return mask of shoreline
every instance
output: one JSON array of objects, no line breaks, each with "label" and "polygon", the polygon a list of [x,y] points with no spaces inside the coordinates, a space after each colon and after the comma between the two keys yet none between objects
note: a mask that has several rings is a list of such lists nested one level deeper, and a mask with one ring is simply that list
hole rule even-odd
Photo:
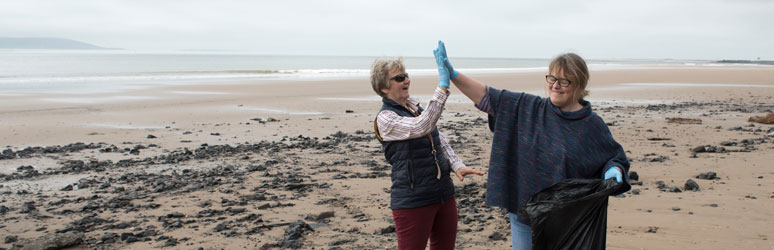
[{"label": "shoreline", "polygon": [[[389,208],[389,168],[370,129],[380,102],[364,78],[335,81],[251,82],[209,85],[165,86],[121,94],[172,96],[178,90],[179,97],[99,103],[50,103],[19,97],[3,98],[0,113],[5,132],[0,137],[4,149],[16,155],[14,159],[0,159],[3,200],[0,209],[0,236],[17,236],[18,242],[0,244],[4,248],[56,232],[82,232],[84,244],[93,248],[145,249],[166,247],[185,248],[254,248],[299,244],[306,248],[389,248],[396,245]],[[770,228],[774,214],[770,157],[774,152],[774,126],[747,122],[747,118],[774,111],[774,68],[729,68],[592,71],[590,100],[619,143],[623,145],[641,183],[621,198],[609,198],[607,243],[610,249],[726,248],[767,249],[771,246]],[[461,248],[506,248],[510,246],[509,226],[501,211],[483,204],[486,176],[455,181],[460,219],[457,245]],[[486,125],[486,117],[454,88],[438,126],[466,165],[486,173],[492,136]],[[475,75],[490,86],[542,95],[543,72]],[[429,96],[435,86],[435,77],[412,77],[411,96]],[[683,190],[688,179],[698,182],[699,192]],[[715,172],[720,179],[698,179],[699,173]],[[682,85],[621,85],[625,83],[678,83]],[[296,239],[287,238],[293,229],[302,236]],[[112,98],[94,93],[83,98]],[[686,118],[686,123],[669,122],[674,118]],[[670,191],[674,186],[683,189],[680,193]],[[57,98],[53,94],[38,98]]]}]

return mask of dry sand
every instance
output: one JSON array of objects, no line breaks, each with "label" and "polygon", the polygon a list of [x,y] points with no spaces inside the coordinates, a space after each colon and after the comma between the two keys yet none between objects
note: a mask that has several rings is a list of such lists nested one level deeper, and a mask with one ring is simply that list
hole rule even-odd
[{"label": "dry sand", "polygon": [[[323,81],[269,81],[172,86],[162,85],[118,93],[88,94],[4,94],[0,100],[0,145],[13,152],[33,152],[22,157],[0,160],[0,190],[3,194],[0,206],[0,248],[11,248],[14,236],[20,241],[64,231],[85,231],[85,242],[90,248],[148,249],[175,243],[179,249],[257,248],[282,242],[289,227],[300,219],[310,226],[294,244],[323,249],[338,247],[345,249],[395,248],[395,233],[380,233],[392,224],[389,203],[389,169],[372,134],[372,120],[381,103],[364,78]],[[590,100],[632,160],[631,170],[637,172],[643,184],[633,186],[634,192],[610,200],[607,239],[609,249],[774,249],[774,153],[774,126],[748,122],[748,118],[774,112],[774,67],[674,67],[599,71],[592,71]],[[460,215],[457,248],[504,249],[511,247],[507,220],[499,209],[486,207],[483,202],[485,177],[473,177],[457,184]],[[439,125],[467,166],[486,172],[491,138],[484,116],[454,87]],[[490,86],[544,95],[543,73],[473,75]],[[436,82],[434,77],[413,77],[411,94],[426,102]],[[658,189],[656,181],[663,181],[667,188],[684,186],[687,179],[695,179],[701,190],[676,193]],[[80,142],[95,143],[94,149],[72,150],[50,147]],[[692,149],[706,145],[719,147],[725,143],[725,152],[692,154]],[[128,232],[138,239],[148,230],[148,241],[128,243],[119,236]],[[700,124],[669,123],[667,118],[700,119]],[[703,180],[695,177],[705,171],[717,172],[719,179]],[[82,182],[90,184],[82,189],[61,192],[66,185]],[[54,153],[24,148],[37,146],[50,148]],[[333,217],[315,220],[322,212],[333,212]],[[17,169],[22,166],[33,166],[33,170]],[[69,160],[84,161],[84,166]],[[114,149],[119,152],[99,152]]]}]

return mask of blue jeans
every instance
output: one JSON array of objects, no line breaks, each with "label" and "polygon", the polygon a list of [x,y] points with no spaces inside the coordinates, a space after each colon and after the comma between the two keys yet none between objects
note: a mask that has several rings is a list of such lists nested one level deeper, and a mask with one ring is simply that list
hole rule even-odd
[{"label": "blue jeans", "polygon": [[512,244],[512,250],[528,250],[532,249],[531,234],[532,234],[531,227],[522,223],[517,221],[517,215],[513,213],[509,213],[509,218],[511,230]]}]

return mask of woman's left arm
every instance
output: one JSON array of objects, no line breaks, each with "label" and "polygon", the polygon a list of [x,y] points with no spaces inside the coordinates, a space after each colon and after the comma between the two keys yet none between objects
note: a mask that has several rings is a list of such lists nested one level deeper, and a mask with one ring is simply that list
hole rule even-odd
[{"label": "woman's left arm", "polygon": [[[631,189],[630,181],[628,175],[630,164],[621,145],[617,142],[610,136],[609,138],[611,145],[614,149],[614,154],[612,158],[608,160],[602,170],[603,175],[603,179],[616,178],[618,182],[622,184],[620,188],[612,194],[615,195],[620,194],[627,191]],[[618,180],[618,176],[615,175],[620,173],[620,180]],[[620,171],[619,173],[615,173],[615,171]]]}]

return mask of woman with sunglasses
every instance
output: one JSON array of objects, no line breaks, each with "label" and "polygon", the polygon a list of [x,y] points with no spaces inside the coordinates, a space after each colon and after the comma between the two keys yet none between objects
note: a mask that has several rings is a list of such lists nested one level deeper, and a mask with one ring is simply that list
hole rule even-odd
[{"label": "woman with sunglasses", "polygon": [[449,93],[448,88],[450,84],[449,74],[444,67],[439,67],[440,81],[426,109],[420,106],[418,101],[410,98],[409,89],[411,82],[401,58],[386,60],[377,60],[372,64],[370,80],[373,90],[381,97],[383,104],[374,121],[374,130],[380,142],[387,161],[392,165],[391,180],[390,202],[398,240],[398,249],[425,249],[429,238],[431,249],[454,249],[457,229],[457,210],[454,195],[454,186],[449,173],[454,172],[461,182],[466,175],[473,174],[481,176],[481,172],[466,167],[456,155],[436,126]]},{"label": "woman with sunglasses", "polygon": [[628,177],[629,163],[621,145],[616,142],[602,118],[592,111],[590,103],[583,98],[590,93],[586,90],[589,74],[585,61],[574,53],[561,54],[550,62],[545,80],[548,93],[547,98],[524,93],[493,88],[454,70],[447,57],[444,44],[439,40],[439,48],[435,50],[438,66],[445,68],[456,87],[475,103],[476,108],[489,114],[489,127],[494,133],[487,184],[486,201],[488,205],[503,207],[509,211],[513,249],[531,249],[531,230],[528,219],[517,213],[527,202],[532,195],[565,179],[615,178],[617,182],[622,183],[613,195],[625,192],[631,188]]}]

